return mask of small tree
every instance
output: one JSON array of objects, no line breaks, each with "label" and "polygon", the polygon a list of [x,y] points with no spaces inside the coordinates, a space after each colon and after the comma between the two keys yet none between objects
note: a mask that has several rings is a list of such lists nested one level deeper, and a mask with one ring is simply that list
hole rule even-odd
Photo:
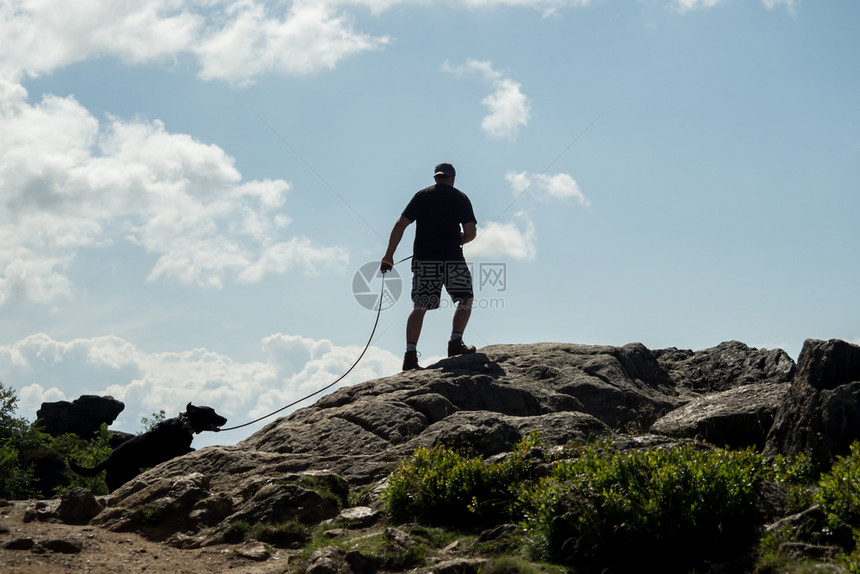
[{"label": "small tree", "polygon": [[21,464],[21,448],[31,441],[30,425],[26,419],[16,416],[18,400],[14,390],[0,382],[0,497],[13,499],[26,498],[35,494],[32,485],[34,478],[32,468]]},{"label": "small tree", "polygon": [[[110,434],[105,425],[92,437],[86,440],[70,433],[55,438],[42,431],[38,425],[32,424],[24,418],[16,416],[18,401],[15,390],[0,383],[0,498],[19,499],[45,497],[64,491],[73,486],[83,486],[98,494],[104,494],[108,492],[103,476],[91,477],[80,477],[67,470],[63,473],[64,461],[70,459],[86,466],[95,465],[111,453],[109,444]],[[59,474],[49,473],[44,475],[46,460],[55,472],[59,466]]]},{"label": "small tree", "polygon": [[18,398],[13,388],[5,386],[0,380],[0,440],[4,440],[22,436],[30,425],[28,421],[24,418],[15,416],[18,405]]},{"label": "small tree", "polygon": [[162,409],[156,413],[152,413],[151,417],[145,416],[141,417],[140,421],[143,427],[143,433],[153,429],[157,424],[166,420],[166,413],[164,409]]}]

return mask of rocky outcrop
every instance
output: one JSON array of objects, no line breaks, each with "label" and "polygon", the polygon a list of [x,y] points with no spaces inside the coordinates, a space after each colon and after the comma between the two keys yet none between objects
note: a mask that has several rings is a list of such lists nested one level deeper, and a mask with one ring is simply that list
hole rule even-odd
[{"label": "rocky outcrop", "polygon": [[[492,345],[474,354],[444,360],[424,371],[410,372],[345,388],[323,398],[312,407],[295,412],[288,418],[275,421],[241,444],[246,448],[281,453],[332,453],[374,454],[392,446],[405,445],[412,448],[427,443],[425,433],[438,435],[435,425],[452,417],[462,418],[464,413],[484,413],[510,427],[513,420],[516,428],[490,445],[473,445],[480,454],[495,454],[520,439],[529,426],[551,428],[552,424],[541,418],[548,414],[574,413],[585,428],[570,431],[558,440],[569,440],[579,433],[593,434],[604,427],[619,427],[638,421],[644,416],[653,418],[680,405],[674,383],[644,345],[633,344],[622,347],[600,347],[563,344],[542,343],[531,345]],[[597,419],[602,425],[592,420],[585,424],[583,414]]]},{"label": "rocky outcrop", "polygon": [[848,454],[851,443],[860,439],[860,347],[840,340],[807,340],[804,344],[798,362],[797,371],[785,401],[781,404],[767,439],[765,454],[795,455],[807,452],[814,461],[826,469],[837,456]]},{"label": "rocky outcrop", "polygon": [[[843,341],[806,341],[797,366],[783,351],[755,349],[734,341],[700,351],[669,349],[650,351],[639,343],[616,347],[549,343],[487,346],[474,354],[442,360],[426,370],[403,373],[343,388],[269,425],[236,445],[204,448],[166,462],[134,478],[103,500],[81,490],[70,491],[61,501],[31,508],[29,520],[83,522],[94,516],[93,523],[116,531],[134,531],[183,549],[244,541],[253,527],[258,535],[277,536],[278,548],[303,546],[314,524],[331,540],[348,535],[355,548],[335,545],[319,548],[298,568],[313,573],[398,571],[439,572],[476,572],[488,567],[482,559],[465,558],[449,546],[439,549],[430,565],[414,563],[414,549],[425,543],[388,524],[379,497],[392,470],[419,447],[445,446],[494,460],[506,460],[513,446],[533,431],[539,431],[545,444],[526,453],[531,477],[550,474],[563,445],[587,443],[604,437],[615,450],[653,449],[682,442],[708,449],[697,441],[733,448],[753,447],[774,455],[808,453],[824,468],[860,437],[860,347]],[[759,500],[757,528],[785,517],[787,490],[777,483],[756,484]],[[791,551],[799,556],[823,556],[836,551],[830,538],[803,538]],[[268,560],[272,549],[268,540],[254,539],[232,549],[246,561]],[[782,526],[800,531],[812,519],[822,532],[825,518],[810,512],[788,519]],[[507,525],[495,525],[479,536],[503,547]],[[844,539],[853,544],[850,527]]]},{"label": "rocky outcrop", "polygon": [[658,363],[679,387],[679,391],[691,391],[698,394],[724,391],[744,385],[762,383],[781,383],[790,382],[794,376],[795,362],[782,350],[753,349],[738,341],[723,342],[715,347],[699,351],[683,350],[672,348],[654,351],[654,355]]},{"label": "rocky outcrop", "polygon": [[[639,343],[618,347],[541,343],[529,345],[491,345],[474,354],[446,359],[422,371],[410,371],[340,389],[309,406],[277,420],[235,446],[204,448],[160,465],[115,491],[97,521],[110,528],[140,530],[180,546],[197,546],[230,539],[233,524],[277,519],[313,523],[339,515],[347,490],[361,490],[378,483],[418,447],[447,446],[486,457],[505,453],[532,431],[539,431],[548,446],[612,438],[620,448],[642,448],[676,440],[655,434],[630,436],[627,429],[646,430],[658,419],[651,431],[672,437],[703,438],[714,444],[762,445],[795,364],[782,352],[751,349],[737,342],[698,352],[673,349],[652,352]],[[340,492],[334,499],[322,493]]]},{"label": "rocky outcrop", "polygon": [[778,408],[789,391],[789,385],[783,382],[767,382],[748,384],[721,392],[697,398],[660,418],[651,427],[651,432],[681,438],[696,438],[717,446],[738,449],[749,447],[759,450],[763,448]]},{"label": "rocky outcrop", "polygon": [[73,433],[84,438],[89,438],[98,431],[102,424],[111,425],[124,408],[124,404],[110,396],[105,397],[89,395],[85,395],[71,402],[67,401],[45,402],[37,412],[37,418],[36,423],[41,425],[44,431],[53,436],[58,436],[69,433]]}]

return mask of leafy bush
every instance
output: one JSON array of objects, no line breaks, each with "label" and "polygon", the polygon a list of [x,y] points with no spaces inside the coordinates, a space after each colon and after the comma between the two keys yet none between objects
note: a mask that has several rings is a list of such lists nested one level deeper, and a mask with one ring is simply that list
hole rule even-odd
[{"label": "leafy bush", "polygon": [[279,547],[286,548],[306,542],[310,535],[308,527],[296,521],[273,524],[258,523],[249,528],[245,538],[253,539]]},{"label": "leafy bush", "polygon": [[850,448],[850,452],[847,456],[838,458],[829,472],[821,477],[818,490],[814,496],[815,500],[825,511],[833,527],[845,522],[855,528],[860,528],[860,443],[854,442]]},{"label": "leafy bush", "polygon": [[52,496],[76,486],[88,488],[96,494],[107,494],[107,487],[102,477],[81,477],[72,473],[67,469],[65,461],[70,459],[86,466],[95,465],[112,451],[108,443],[110,435],[104,424],[100,430],[91,440],[85,440],[71,434],[55,437],[43,432],[38,425],[31,424],[25,419],[15,415],[18,400],[13,389],[6,387],[0,381],[0,497],[15,499]]},{"label": "leafy bush", "polygon": [[140,421],[142,426],[141,433],[151,431],[158,423],[165,421],[167,417],[164,409],[162,409],[157,412],[153,412],[150,417],[145,416],[141,417]]},{"label": "leafy bush", "polygon": [[32,486],[34,479],[32,468],[21,464],[19,453],[18,449],[7,438],[0,442],[0,498],[13,499],[23,499],[33,497],[36,493]]},{"label": "leafy bush", "polygon": [[37,433],[33,431],[28,421],[15,415],[17,409],[18,399],[14,390],[0,382],[0,497],[14,499],[28,498],[37,495],[37,490],[35,486],[36,478],[31,464],[28,464],[28,453],[39,446],[40,441]]},{"label": "leafy bush", "polygon": [[400,465],[390,478],[389,483],[382,495],[392,519],[402,521],[413,519],[432,524],[446,524],[450,525],[479,524],[508,518],[513,504],[517,498],[517,486],[531,471],[526,455],[536,439],[536,435],[532,435],[517,445],[513,453],[508,457],[498,462],[491,462],[475,457],[469,458],[450,449],[439,447],[418,449]]},{"label": "leafy bush", "polygon": [[625,560],[633,560],[641,566],[651,557],[668,570],[673,567],[665,562],[671,557],[718,551],[717,544],[732,545],[748,543],[752,534],[750,519],[755,510],[757,481],[773,473],[760,456],[750,451],[702,450],[687,445],[641,451],[619,452],[604,444],[581,448],[575,459],[559,462],[553,475],[524,490],[521,500],[533,553],[538,558],[577,564],[599,563],[625,566]]},{"label": "leafy bush", "polygon": [[[70,460],[83,466],[90,467],[95,466],[107,457],[112,451],[110,444],[111,434],[106,424],[102,424],[98,432],[89,440],[84,440],[73,434],[69,434],[54,438],[51,442],[52,447],[63,454],[65,460]],[[75,487],[85,487],[97,495],[105,495],[109,493],[105,480],[104,471],[95,477],[86,477],[78,475],[70,471],[69,475],[70,481],[68,486],[60,489],[58,494]]]}]

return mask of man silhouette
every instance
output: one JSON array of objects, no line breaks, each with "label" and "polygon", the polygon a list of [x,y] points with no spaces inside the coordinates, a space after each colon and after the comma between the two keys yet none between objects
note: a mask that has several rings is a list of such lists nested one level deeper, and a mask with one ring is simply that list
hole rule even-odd
[{"label": "man silhouette", "polygon": [[412,269],[413,277],[412,294],[413,309],[407,321],[406,332],[407,345],[402,367],[404,371],[422,368],[418,364],[417,345],[426,312],[440,307],[442,285],[456,305],[448,348],[448,357],[475,352],[475,347],[465,345],[462,338],[471,314],[473,295],[471,274],[463,256],[462,246],[476,238],[476,221],[470,200],[464,193],[454,187],[456,172],[451,163],[439,163],[434,170],[434,184],[417,192],[405,208],[392,229],[387,250],[381,261],[380,269],[384,274],[394,266],[394,253],[402,238],[405,229],[413,222],[417,223],[413,250]]}]

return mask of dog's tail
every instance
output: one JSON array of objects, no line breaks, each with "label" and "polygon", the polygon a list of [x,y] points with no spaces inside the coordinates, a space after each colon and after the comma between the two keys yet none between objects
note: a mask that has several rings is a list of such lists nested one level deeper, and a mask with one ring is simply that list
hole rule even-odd
[{"label": "dog's tail", "polygon": [[79,475],[89,477],[95,476],[99,474],[104,468],[104,462],[99,464],[94,467],[87,467],[81,466],[70,460],[69,459],[68,464],[72,471]]}]

